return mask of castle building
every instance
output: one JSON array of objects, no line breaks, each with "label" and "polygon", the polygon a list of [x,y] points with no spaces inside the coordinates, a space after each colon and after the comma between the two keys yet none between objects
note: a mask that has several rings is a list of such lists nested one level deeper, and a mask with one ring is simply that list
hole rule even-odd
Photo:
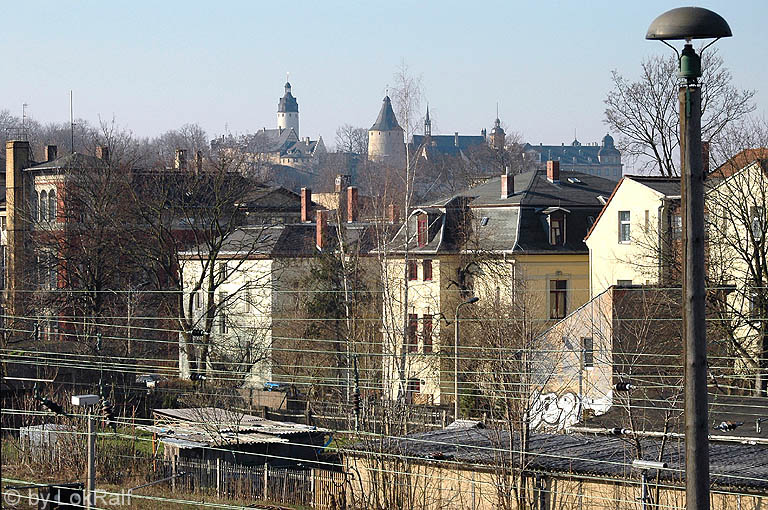
[{"label": "castle building", "polygon": [[[467,160],[468,153],[474,147],[479,147],[487,144],[487,135],[485,129],[481,130],[481,135],[461,135],[457,132],[451,135],[433,135],[431,121],[428,107],[427,107],[424,125],[424,135],[420,135],[414,134],[411,138],[410,148],[415,152],[418,151],[419,156],[428,160],[437,156],[457,156]],[[500,121],[496,119],[497,127],[500,131],[497,135],[503,148],[504,133],[500,126]]]},{"label": "castle building", "polygon": [[403,128],[399,125],[392,107],[390,97],[386,95],[383,101],[382,106],[375,122],[368,131],[368,159],[374,161],[391,166],[403,166],[405,163],[405,149],[404,132]]},{"label": "castle building", "polygon": [[542,164],[550,160],[560,161],[561,172],[579,172],[610,179],[616,181],[620,180],[623,174],[620,151],[615,148],[613,138],[607,133],[599,146],[597,143],[583,145],[576,139],[569,145],[537,145],[526,144],[523,148],[523,153],[525,157]]}]

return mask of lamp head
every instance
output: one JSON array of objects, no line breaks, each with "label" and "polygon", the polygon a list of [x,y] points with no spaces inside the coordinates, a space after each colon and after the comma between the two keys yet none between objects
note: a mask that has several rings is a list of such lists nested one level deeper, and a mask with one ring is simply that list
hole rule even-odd
[{"label": "lamp head", "polygon": [[679,77],[686,80],[687,84],[694,84],[701,75],[701,57],[696,52],[691,44],[692,39],[713,39],[717,40],[723,37],[731,37],[732,33],[728,23],[718,14],[707,9],[696,7],[681,7],[666,12],[657,17],[651,24],[646,35],[646,39],[653,40],[660,40],[668,45],[667,40],[686,40],[682,53],[678,54],[679,60]]},{"label": "lamp head", "polygon": [[475,303],[479,301],[479,297],[475,296],[472,297],[465,301],[465,303],[470,304],[471,304]]},{"label": "lamp head", "polygon": [[727,22],[718,14],[708,9],[697,7],[683,7],[670,10],[657,17],[651,24],[646,35],[646,39],[653,40],[684,40],[689,41],[693,39],[716,39],[733,36],[731,30]]}]

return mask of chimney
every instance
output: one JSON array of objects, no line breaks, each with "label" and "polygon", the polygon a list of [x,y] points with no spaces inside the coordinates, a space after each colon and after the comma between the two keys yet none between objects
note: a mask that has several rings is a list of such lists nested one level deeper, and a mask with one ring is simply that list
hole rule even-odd
[{"label": "chimney", "polygon": [[47,145],[45,149],[45,161],[48,162],[55,160],[57,157],[57,145]]},{"label": "chimney", "polygon": [[510,197],[515,194],[514,185],[514,176],[509,174],[507,169],[506,173],[501,175],[501,199],[506,199]]},{"label": "chimney", "polygon": [[335,193],[342,193],[347,186],[348,182],[348,176],[341,174],[337,174],[335,181]]},{"label": "chimney", "polygon": [[701,141],[702,151],[703,170],[705,178],[709,174],[710,168],[710,141]]},{"label": "chimney", "polygon": [[390,223],[394,224],[398,222],[399,221],[399,217],[398,210],[394,204],[390,204],[388,207],[388,219]]},{"label": "chimney", "polygon": [[301,221],[302,223],[310,221],[310,214],[312,206],[311,199],[311,189],[307,188],[301,188]]},{"label": "chimney", "polygon": [[459,148],[459,133],[457,132],[455,132],[454,141],[455,147]]},{"label": "chimney", "polygon": [[358,188],[353,186],[347,187],[347,222],[350,223],[356,222],[358,219]]},{"label": "chimney", "polygon": [[318,249],[322,251],[324,248],[327,235],[328,221],[328,210],[318,210],[316,213],[316,245]]},{"label": "chimney", "polygon": [[560,181],[560,162],[553,160],[547,160],[547,178],[550,182],[557,183]]},{"label": "chimney", "polygon": [[6,268],[8,291],[5,312],[10,315],[23,315],[23,293],[16,291],[23,289],[25,272],[24,264],[27,253],[25,249],[26,231],[25,223],[28,219],[28,212],[25,208],[29,201],[25,194],[29,190],[23,170],[31,165],[31,154],[29,142],[8,140],[6,144],[6,182],[7,250]]},{"label": "chimney", "polygon": [[177,170],[186,170],[186,149],[176,149],[175,154],[175,163],[174,168]]},{"label": "chimney", "polygon": [[96,149],[96,157],[102,160],[107,163],[109,163],[110,157],[109,152],[109,148],[106,146],[97,146]]},{"label": "chimney", "polygon": [[198,150],[196,153],[195,163],[196,167],[196,173],[201,175],[202,171],[203,163],[203,158],[202,151]]}]

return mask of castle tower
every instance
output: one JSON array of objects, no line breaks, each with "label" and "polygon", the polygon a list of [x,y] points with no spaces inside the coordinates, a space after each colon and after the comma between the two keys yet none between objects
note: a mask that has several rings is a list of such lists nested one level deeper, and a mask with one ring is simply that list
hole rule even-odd
[{"label": "castle tower", "polygon": [[277,116],[277,123],[278,129],[288,129],[293,128],[297,137],[299,136],[299,117],[298,102],[291,92],[291,84],[288,82],[285,83],[285,95],[279,100]]},{"label": "castle tower", "polygon": [[383,103],[376,121],[368,131],[368,154],[369,160],[379,162],[393,166],[401,166],[405,164],[405,149],[404,130],[399,126],[393,110],[389,96],[385,96]]},{"label": "castle tower", "polygon": [[504,148],[505,142],[505,133],[503,129],[500,124],[500,119],[497,117],[495,120],[494,127],[491,132],[491,145],[493,149],[500,150]]}]

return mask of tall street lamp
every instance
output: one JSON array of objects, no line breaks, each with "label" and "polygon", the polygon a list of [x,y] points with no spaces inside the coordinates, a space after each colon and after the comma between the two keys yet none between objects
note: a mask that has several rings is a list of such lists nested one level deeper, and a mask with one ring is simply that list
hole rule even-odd
[{"label": "tall street lamp", "polygon": [[460,333],[459,320],[459,310],[465,305],[476,303],[479,299],[477,296],[472,296],[457,306],[455,311],[454,322],[454,338],[455,342],[454,349],[454,420],[459,420],[459,394],[458,371],[458,363],[459,357],[458,353]]},{"label": "tall street lamp", "polygon": [[101,398],[99,395],[89,394],[84,395],[72,395],[71,400],[72,406],[81,407],[88,410],[88,433],[87,452],[88,456],[87,467],[87,483],[85,509],[89,510],[95,507],[95,459],[96,435],[95,431],[96,427],[96,419],[93,414],[92,409],[100,402]]},{"label": "tall street lamp", "polygon": [[[721,16],[707,9],[695,7],[683,7],[670,10],[657,17],[649,27],[646,39],[661,40],[678,54],[681,84],[679,90],[681,145],[681,201],[683,224],[683,335],[685,347],[685,430],[686,452],[686,507],[690,509],[709,510],[709,472],[707,388],[707,356],[705,310],[705,273],[704,178],[701,136],[701,90],[698,80],[701,76],[701,58],[690,43],[694,39],[715,39],[705,49],[719,39],[732,36],[729,25]],[[686,40],[681,54],[666,40]]]}]

